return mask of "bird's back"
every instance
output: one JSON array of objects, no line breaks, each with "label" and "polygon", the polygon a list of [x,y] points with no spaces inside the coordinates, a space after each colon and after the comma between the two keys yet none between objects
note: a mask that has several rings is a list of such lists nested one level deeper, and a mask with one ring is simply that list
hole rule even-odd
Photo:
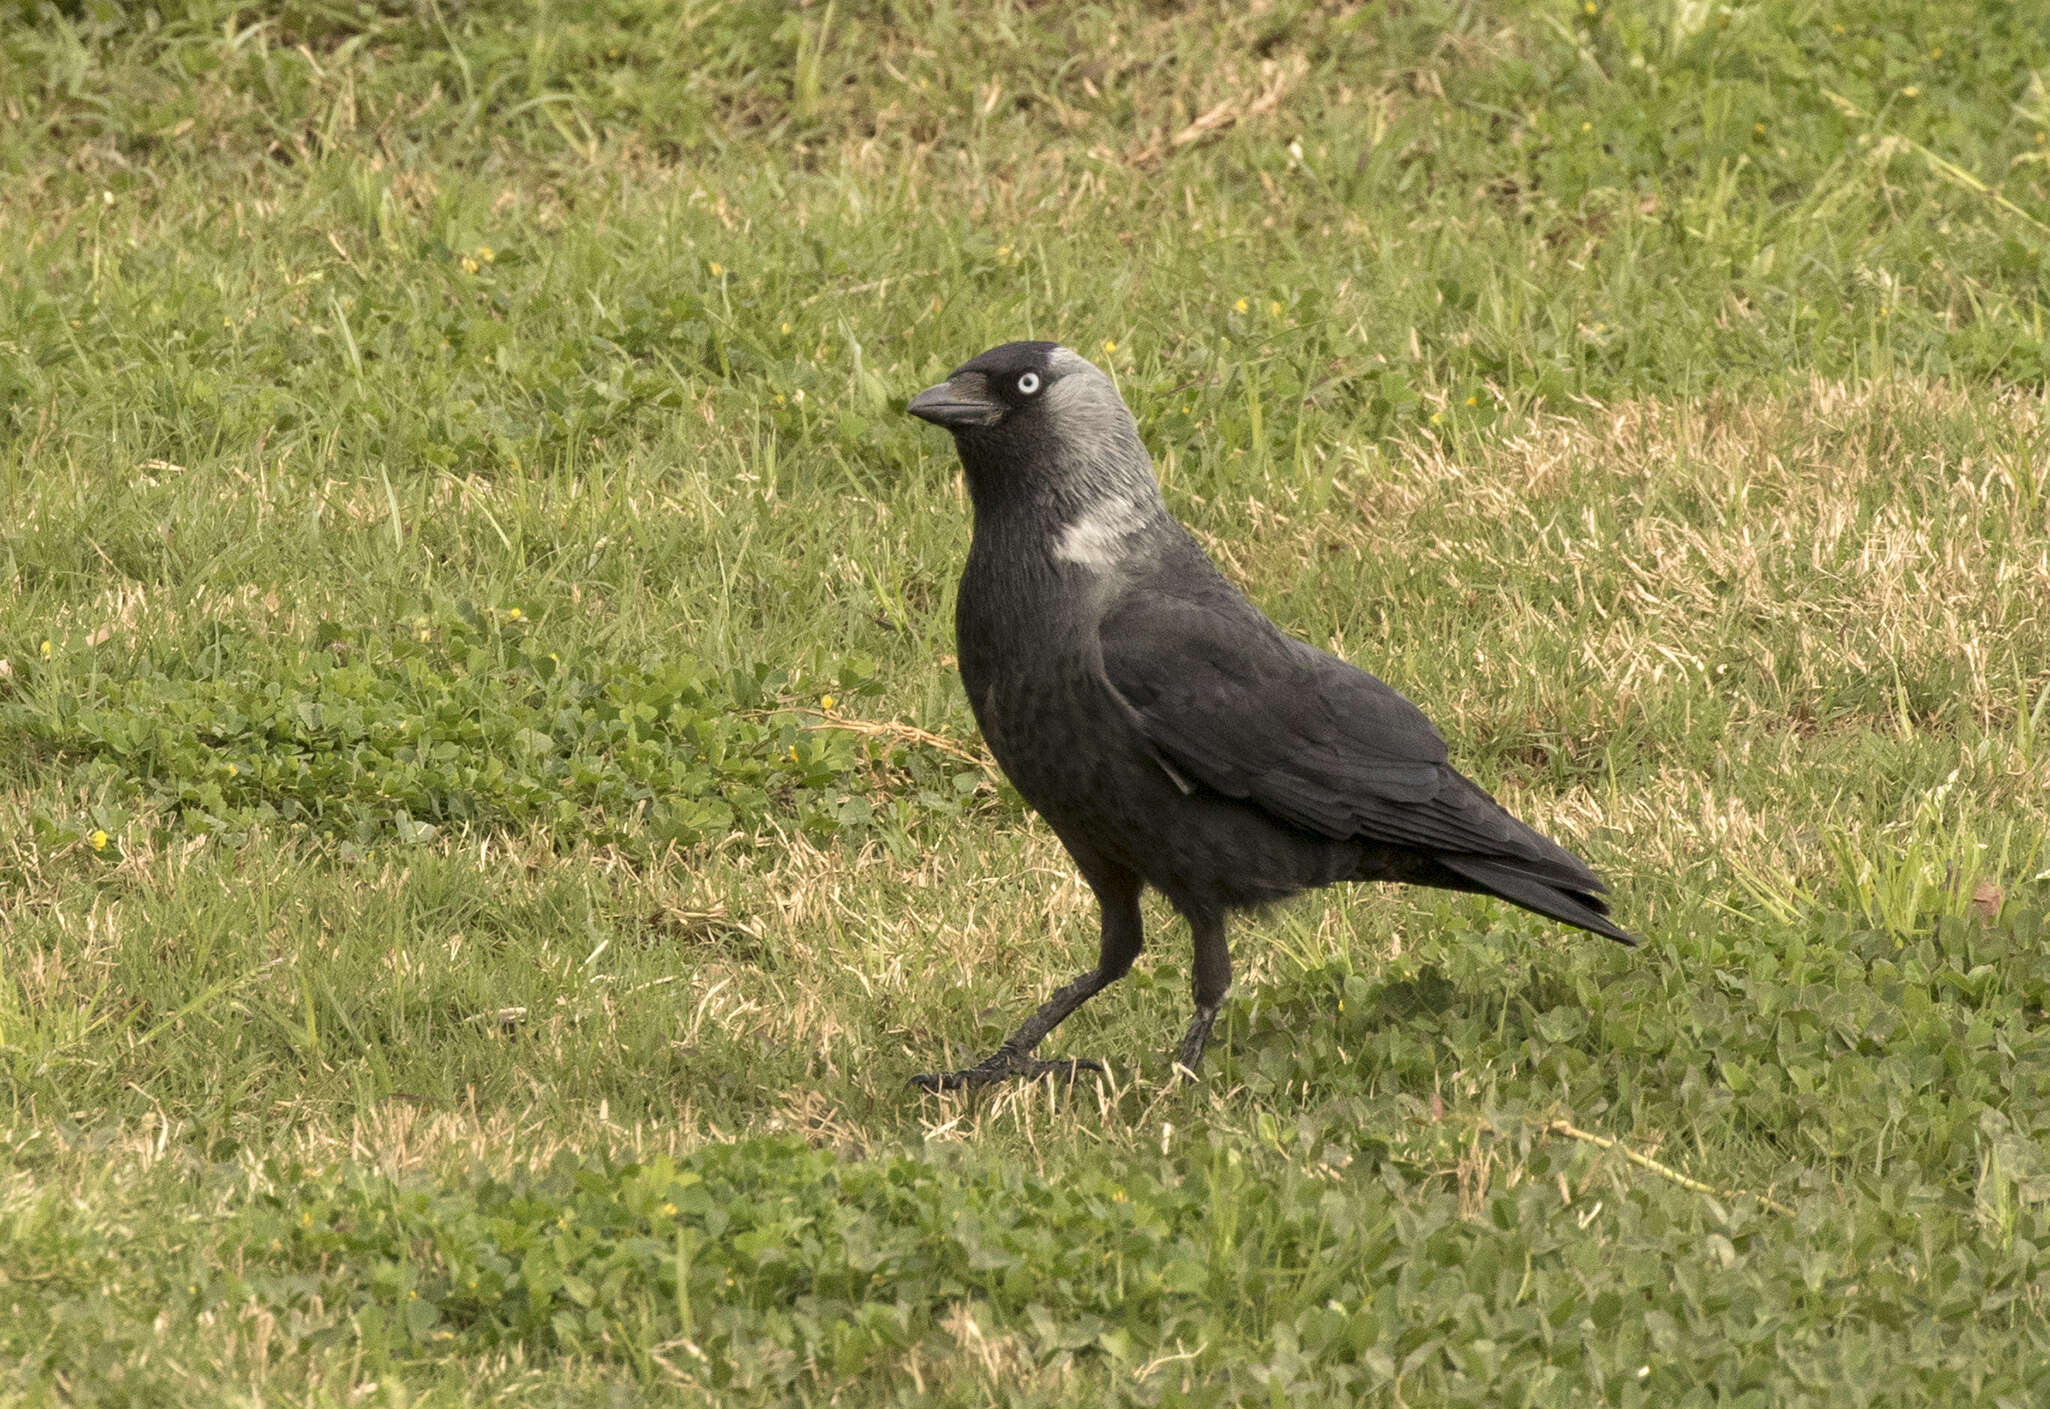
[{"label": "bird's back", "polygon": [[1282,632],[1212,566],[1185,534],[1186,545],[1136,582],[1107,609],[1097,632],[1106,678],[1137,719],[1137,733],[1171,768],[1273,825],[1338,848],[1315,853],[1324,865],[1347,862],[1335,875],[1305,876],[1296,887],[1337,879],[1399,881],[1490,893],[1628,944],[1633,938],[1607,921],[1601,881],[1580,859],[1512,815],[1451,765],[1443,739],[1414,704],[1380,679]]}]

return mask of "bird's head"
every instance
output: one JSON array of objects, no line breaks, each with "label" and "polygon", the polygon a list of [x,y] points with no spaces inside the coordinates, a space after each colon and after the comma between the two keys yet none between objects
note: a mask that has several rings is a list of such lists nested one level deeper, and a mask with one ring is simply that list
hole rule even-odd
[{"label": "bird's head", "polygon": [[[1095,381],[1114,402],[1117,395],[1101,372],[1078,355],[1052,342],[1020,341],[994,347],[955,369],[945,381],[913,396],[905,409],[911,414],[959,434],[1001,430],[1011,435],[1026,432],[1048,420],[1055,386],[1070,377]],[[1063,402],[1073,399],[1072,384],[1060,393]]]},{"label": "bird's head", "polygon": [[952,432],[978,507],[1001,500],[1068,501],[1157,496],[1150,462],[1133,419],[1108,376],[1072,350],[1051,342],[1013,342],[994,347],[956,368],[945,381],[912,397],[906,411]]}]

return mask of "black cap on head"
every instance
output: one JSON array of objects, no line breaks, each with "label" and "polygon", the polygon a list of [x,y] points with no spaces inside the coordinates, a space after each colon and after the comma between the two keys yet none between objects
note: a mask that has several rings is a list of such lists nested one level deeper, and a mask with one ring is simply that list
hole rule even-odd
[{"label": "black cap on head", "polygon": [[954,431],[994,425],[1035,401],[1062,374],[1057,366],[1062,348],[1050,341],[1019,341],[992,348],[956,368],[945,381],[918,394],[907,403],[906,412]]}]

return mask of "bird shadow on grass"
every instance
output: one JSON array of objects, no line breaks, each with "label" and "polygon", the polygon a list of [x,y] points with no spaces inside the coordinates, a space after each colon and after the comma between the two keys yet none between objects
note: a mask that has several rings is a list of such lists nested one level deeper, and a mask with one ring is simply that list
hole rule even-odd
[{"label": "bird shadow on grass", "polygon": [[1364,977],[1340,960],[1257,990],[1230,1009],[1225,1041],[1212,1051],[1218,1078],[1263,1098],[1296,1092],[1304,1099],[1346,1095],[1427,1097],[1455,1077],[1485,1068],[1523,1068],[1542,1064],[1553,1049],[1568,1050],[1572,1067],[1599,1061],[1604,1051],[1572,982],[1555,973],[1501,966],[1468,978],[1456,978],[1435,961],[1383,978]]}]

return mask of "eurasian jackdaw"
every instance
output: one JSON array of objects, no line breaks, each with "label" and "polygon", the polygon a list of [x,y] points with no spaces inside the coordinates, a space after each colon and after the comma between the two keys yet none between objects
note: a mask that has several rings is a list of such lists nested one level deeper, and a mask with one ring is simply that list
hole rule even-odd
[{"label": "eurasian jackdaw", "polygon": [[1165,506],[1133,418],[1108,377],[1077,353],[1049,342],[1016,342],[989,349],[908,402],[908,412],[952,431],[973,505],[973,534],[956,606],[959,671],[973,711],[995,759],[1068,850],[1101,905],[1102,931],[1097,965],[1058,990],[988,1058],[966,1069],[911,1078],[928,1089],[950,1089],[1016,1075],[1068,1074],[1098,1063],[1034,1061],[1033,1049],[1072,1010],[1127,972],[1143,945],[1140,893],[1150,883],[1188,920],[1194,940],[1193,1015],[1174,1060],[1193,1075],[1230,981],[1225,914],[1338,881],[1398,881],[1487,894],[1629,945],[1634,938],[1605,918],[1604,883],[1579,859],[1516,819],[1448,763],[1446,745],[1418,708],[1381,680],[1283,633],[1224,578]]}]

